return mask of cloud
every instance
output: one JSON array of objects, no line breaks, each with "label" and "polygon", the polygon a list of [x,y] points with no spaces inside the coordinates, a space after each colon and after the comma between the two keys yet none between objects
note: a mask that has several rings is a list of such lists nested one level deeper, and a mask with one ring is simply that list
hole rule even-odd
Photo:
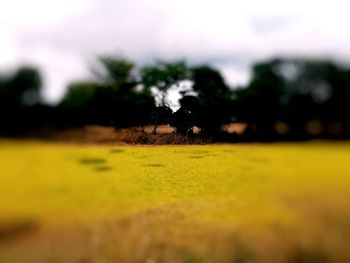
[{"label": "cloud", "polygon": [[350,18],[347,13],[349,4],[342,0],[309,1],[291,0],[267,0],[263,1],[249,0],[244,1],[220,0],[88,0],[55,1],[35,0],[28,1],[13,0],[4,2],[0,11],[0,54],[2,58],[0,66],[9,67],[26,62],[36,63],[43,68],[46,78],[45,98],[50,101],[57,101],[64,92],[64,88],[70,81],[88,76],[88,65],[92,62],[96,55],[108,53],[123,54],[142,64],[158,58],[167,59],[185,58],[191,63],[209,63],[220,68],[228,82],[234,85],[243,84],[249,80],[249,69],[253,61],[280,55],[331,56],[337,58],[350,59],[350,33],[347,28]]}]

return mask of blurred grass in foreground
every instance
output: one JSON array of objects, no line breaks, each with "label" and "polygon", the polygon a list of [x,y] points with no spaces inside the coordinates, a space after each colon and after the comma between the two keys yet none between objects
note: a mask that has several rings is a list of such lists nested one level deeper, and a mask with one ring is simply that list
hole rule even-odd
[{"label": "blurred grass in foreground", "polygon": [[141,147],[103,146],[88,146],[47,143],[32,141],[3,141],[0,146],[0,262],[212,262],[350,262],[350,166],[350,142],[315,142],[288,144],[271,144]]}]

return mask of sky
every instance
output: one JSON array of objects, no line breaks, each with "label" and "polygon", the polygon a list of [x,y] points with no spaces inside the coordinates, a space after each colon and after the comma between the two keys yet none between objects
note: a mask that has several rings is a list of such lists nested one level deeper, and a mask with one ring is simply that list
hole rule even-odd
[{"label": "sky", "polygon": [[245,85],[250,79],[250,67],[255,61],[280,56],[328,57],[350,62],[350,26],[349,3],[343,0],[170,0],[28,0],[0,0],[0,72],[13,69],[23,64],[39,66],[44,76],[44,87],[43,95],[46,101],[55,103],[62,97],[69,82],[89,78],[90,68],[96,61],[97,56],[107,54],[125,55],[140,65],[148,64],[158,59],[168,60],[185,59],[192,64],[208,63],[221,71],[229,85]]}]

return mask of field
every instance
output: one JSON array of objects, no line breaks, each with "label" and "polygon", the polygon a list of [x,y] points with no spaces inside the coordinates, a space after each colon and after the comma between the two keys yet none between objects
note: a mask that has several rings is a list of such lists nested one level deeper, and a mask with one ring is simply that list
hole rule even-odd
[{"label": "field", "polygon": [[1,140],[0,148],[0,262],[228,262],[239,263],[258,262],[275,263],[282,262],[301,263],[350,262],[350,142],[326,142],[188,146],[146,146],[80,145],[31,141]]}]

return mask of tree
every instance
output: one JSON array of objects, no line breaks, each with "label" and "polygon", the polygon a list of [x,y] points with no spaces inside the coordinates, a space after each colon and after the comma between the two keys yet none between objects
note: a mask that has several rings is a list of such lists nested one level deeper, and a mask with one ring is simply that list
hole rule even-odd
[{"label": "tree", "polygon": [[[290,124],[292,131],[300,134],[305,132],[305,125],[312,120],[316,120],[320,122],[325,126],[331,123],[336,122],[346,126],[350,116],[347,109],[350,98],[350,76],[348,71],[343,67],[329,60],[314,60],[296,59],[294,60],[287,60],[283,62],[291,64],[296,68],[297,74],[294,74],[294,78],[288,81],[288,85],[289,103],[286,115],[287,120]],[[327,132],[325,128],[323,133]]]},{"label": "tree", "polygon": [[198,118],[198,109],[199,105],[198,102],[198,98],[195,96],[188,95],[184,95],[180,100],[180,105],[181,105],[180,109],[175,112],[172,117],[171,125],[176,128],[176,132],[180,133],[181,134],[186,135],[192,132],[192,128],[198,123],[197,116]]},{"label": "tree", "polygon": [[160,101],[158,102],[160,106],[164,106],[168,104],[167,97],[167,92],[172,86],[177,85],[182,81],[188,79],[189,75],[189,72],[186,65],[183,61],[170,62],[170,63],[160,61],[154,65],[142,68],[141,73],[141,83],[145,85],[146,87],[151,88],[155,88],[160,96]]},{"label": "tree", "polygon": [[104,125],[125,126],[142,125],[149,116],[154,107],[154,99],[148,87],[138,85],[137,77],[135,73],[135,66],[131,61],[122,57],[104,56],[99,58],[98,63],[93,70],[95,80],[88,82],[77,83],[70,86],[66,96],[63,100],[61,106],[67,106],[77,112],[80,107],[79,113],[86,122]]},{"label": "tree", "polygon": [[258,135],[266,138],[270,138],[275,136],[274,124],[282,117],[282,100],[285,89],[285,83],[283,79],[276,71],[276,66],[279,62],[277,59],[272,61],[265,62],[254,65],[252,79],[247,88],[235,92],[236,98],[238,105],[238,119],[242,120],[248,123],[250,128],[254,127]]},{"label": "tree", "polygon": [[195,116],[196,123],[201,129],[202,134],[210,136],[217,134],[220,130],[222,125],[231,121],[232,113],[231,108],[232,94],[229,88],[226,84],[221,74],[217,70],[205,65],[192,68],[191,72],[192,72],[193,89],[197,94],[197,103],[191,103],[192,107],[190,110]]},{"label": "tree", "polygon": [[36,104],[40,102],[40,91],[42,84],[41,76],[39,72],[35,67],[25,66],[20,68],[12,75],[4,76],[0,77],[0,92],[1,104],[6,107],[15,108],[29,106]]},{"label": "tree", "polygon": [[42,82],[40,73],[36,68],[29,66],[23,66],[18,69],[12,74],[8,74],[0,76],[0,111],[1,117],[0,130],[3,132],[11,132],[9,133],[20,131],[26,128],[32,127],[39,123],[40,119],[39,112],[36,111],[35,107],[38,107],[41,101],[40,93]]},{"label": "tree", "polygon": [[94,108],[100,108],[102,116],[113,120],[114,125],[119,126],[127,126],[140,125],[145,123],[154,107],[154,98],[152,95],[149,87],[145,85],[142,86],[137,79],[136,68],[135,64],[129,60],[122,57],[105,56],[100,58],[100,64],[102,68],[101,73],[97,75],[97,79],[100,83],[99,88],[97,91],[96,98],[93,102]]},{"label": "tree", "polygon": [[81,108],[86,107],[87,104],[91,101],[95,94],[97,87],[95,83],[87,82],[76,82],[70,84],[67,90],[67,92],[60,104],[61,107],[70,108]]},{"label": "tree", "polygon": [[186,65],[183,61],[178,61],[170,63],[159,62],[154,65],[142,68],[141,73],[141,83],[148,89],[154,88],[159,95],[158,105],[157,105],[160,109],[155,110],[152,115],[153,115],[153,124],[155,125],[153,131],[154,135],[156,133],[157,127],[164,119],[163,117],[164,113],[169,112],[170,109],[167,96],[168,91],[172,86],[177,85],[182,81],[186,80],[189,76],[189,72]]},{"label": "tree", "polygon": [[350,99],[350,76],[349,71],[333,62],[325,60],[295,59],[274,59],[268,61],[256,64],[253,68],[253,73],[252,80],[246,88],[236,90],[235,93],[238,116],[240,120],[251,124],[250,127],[255,127],[255,135],[262,139],[276,139],[276,134],[275,127],[276,123],[281,121],[288,124],[288,136],[293,139],[306,138],[309,136],[306,131],[306,127],[309,122],[315,120],[324,124],[335,122],[346,125],[350,117],[347,108],[347,104]]}]

